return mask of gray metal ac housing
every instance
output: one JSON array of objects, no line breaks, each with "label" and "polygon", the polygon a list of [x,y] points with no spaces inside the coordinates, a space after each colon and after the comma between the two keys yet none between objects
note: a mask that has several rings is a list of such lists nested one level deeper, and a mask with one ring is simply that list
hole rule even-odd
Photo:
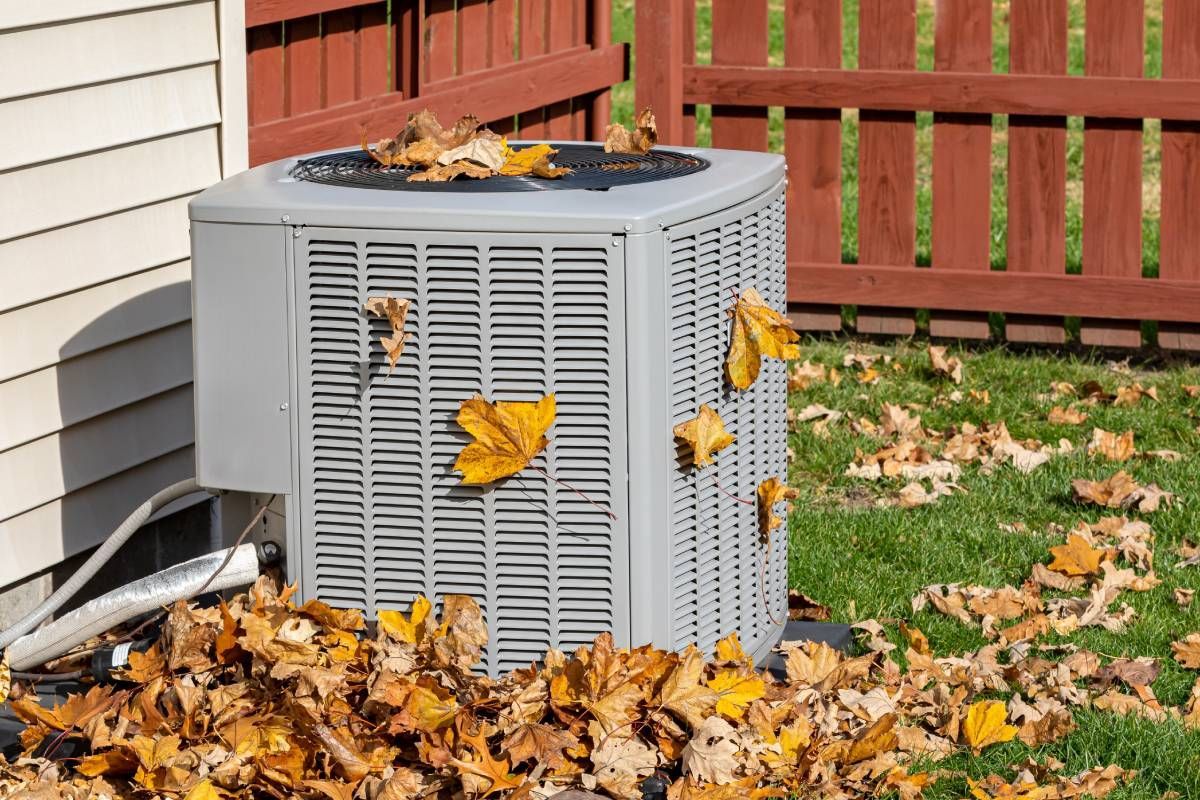
[{"label": "gray metal ac housing", "polygon": [[[484,667],[494,674],[537,661],[549,646],[571,649],[611,630],[620,645],[710,646],[735,630],[749,653],[761,658],[775,642],[786,611],[787,533],[777,529],[766,567],[754,508],[725,494],[753,499],[760,480],[786,474],[786,377],[784,364],[771,360],[748,392],[732,392],[723,375],[734,293],[752,285],[778,310],[785,306],[784,159],[772,154],[682,148],[711,162],[698,174],[600,191],[422,192],[337,187],[292,179],[293,158],[252,169],[212,187],[191,202],[197,475],[205,487],[286,495],[288,577],[298,582],[300,596],[363,609],[408,608],[415,594],[471,593],[483,607],[492,636]],[[614,511],[616,521],[532,469],[488,487],[462,486],[451,465],[469,438],[454,421],[461,402],[478,392],[490,400],[532,400],[555,391],[559,410],[549,446],[535,463]],[[738,441],[699,472],[672,435],[672,426],[694,416],[703,402],[718,412]],[[386,322],[363,313],[366,298],[388,294],[413,300],[406,329],[413,335],[391,376],[378,338],[389,333]]]}]

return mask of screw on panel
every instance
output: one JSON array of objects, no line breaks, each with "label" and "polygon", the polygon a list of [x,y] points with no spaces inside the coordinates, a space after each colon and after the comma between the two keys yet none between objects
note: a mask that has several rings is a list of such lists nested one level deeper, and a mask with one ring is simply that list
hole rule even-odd
[{"label": "screw on panel", "polygon": [[286,402],[280,404],[279,409],[279,410],[284,411],[288,410],[289,406],[290,405]]},{"label": "screw on panel", "polygon": [[286,223],[290,221],[290,215],[284,214],[281,218],[282,222]]},{"label": "screw on panel", "polygon": [[303,227],[295,227],[293,233],[293,237],[298,238],[302,236],[303,231]]},{"label": "screw on panel", "polygon": [[632,230],[632,225],[630,224],[625,224],[624,226],[624,230],[628,232]]}]

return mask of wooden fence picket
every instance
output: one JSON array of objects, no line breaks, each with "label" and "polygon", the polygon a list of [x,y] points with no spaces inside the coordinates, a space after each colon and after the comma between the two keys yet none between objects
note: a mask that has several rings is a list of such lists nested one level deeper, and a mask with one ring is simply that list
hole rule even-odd
[{"label": "wooden fence picket", "polygon": [[[712,64],[748,66],[766,66],[768,61],[768,13],[767,0],[712,0]],[[714,105],[712,109],[712,146],[720,148],[755,150],[765,150],[768,145],[768,112],[766,107]]]},{"label": "wooden fence picket", "polygon": [[[990,269],[991,183],[991,116],[986,114],[938,113],[934,115],[932,182],[933,186],[932,269]],[[957,0],[938,6],[935,31],[935,70],[986,73],[991,71],[992,41],[992,0]],[[988,316],[977,312],[937,311],[930,318],[930,335],[936,338],[988,339],[990,335]]]},{"label": "wooden fence picket", "polygon": [[[1083,274],[1140,279],[1142,272],[1142,120],[1085,118],[1084,149]],[[1106,0],[1089,3],[1086,17],[1085,74],[1092,75],[1142,77],[1144,54],[1144,0]],[[1086,345],[1135,348],[1141,345],[1141,330],[1138,320],[1104,320],[1085,317],[1081,324],[1081,341]]]},{"label": "wooden fence picket", "polygon": [[[1062,273],[1065,267],[1066,253],[1065,205],[1066,201],[1066,117],[1013,115],[1009,119],[1007,172],[1008,184],[1007,247],[1006,271],[1016,273]],[[1014,74],[1066,74],[1068,51],[1068,0],[1014,0],[1010,14],[1010,72]],[[1006,339],[1015,342],[1058,344],[1066,340],[1063,318],[1012,313],[1006,316]]]},{"label": "wooden fence picket", "polygon": [[[1162,198],[1160,240],[1160,278],[1200,282],[1200,141],[1200,122],[1164,120],[1162,137],[1161,188]],[[1200,78],[1200,5],[1192,0],[1165,0],[1163,27],[1163,77],[1169,79]],[[1200,351],[1200,325],[1164,322],[1159,326],[1159,345],[1171,349]]]},{"label": "wooden fence picket", "polygon": [[[841,264],[841,202],[841,112],[837,109],[813,109],[789,108],[785,110],[784,147],[789,166],[788,203],[788,261]],[[841,67],[842,11],[840,0],[787,0],[784,9],[785,30],[784,57],[786,67]],[[814,331],[836,331],[842,328],[841,308],[836,305],[799,304],[789,309],[789,318],[796,329]],[[788,276],[793,283],[805,280],[803,270]]]},{"label": "wooden fence picket", "polygon": [[[859,171],[858,260],[860,264],[915,266],[915,113],[911,111],[874,110],[869,107],[860,110],[859,133]],[[861,0],[859,11],[859,69],[914,70],[916,66],[916,0]],[[860,333],[908,336],[915,332],[912,310],[862,305],[858,310],[857,328]]]}]

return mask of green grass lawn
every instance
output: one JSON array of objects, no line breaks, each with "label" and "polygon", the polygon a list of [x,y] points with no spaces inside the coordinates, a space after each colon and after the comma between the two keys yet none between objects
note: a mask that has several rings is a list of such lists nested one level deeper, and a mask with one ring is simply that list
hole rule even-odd
[{"label": "green grass lawn", "polygon": [[[1160,122],[1155,120],[1145,122],[1143,197],[1143,272],[1148,276],[1157,275],[1159,247]],[[1081,264],[1083,148],[1083,118],[1068,118],[1067,271],[1078,272]],[[932,169],[932,113],[917,114],[917,264],[929,265],[931,257]],[[846,110],[843,115],[843,196],[842,241],[843,259],[850,264],[857,260],[857,110]],[[1006,207],[1007,117],[997,115],[993,120],[992,221],[991,256],[995,267],[1006,262]],[[1147,0],[1145,75],[1151,78],[1161,76],[1162,0]],[[1084,74],[1084,0],[1070,0],[1068,72]],[[918,0],[918,69],[933,70],[934,0]],[[1008,0],[994,2],[993,69],[999,73],[1008,71]],[[858,61],[858,0],[843,0],[843,67],[856,68]],[[783,65],[784,17],[782,0],[770,0],[769,63]],[[711,52],[711,0],[697,0],[697,63],[709,63]],[[615,41],[633,42],[633,0],[613,0],[613,32]],[[634,116],[632,80],[615,87],[613,109],[614,120],[629,124]],[[783,108],[770,108],[769,143],[773,152],[782,152]],[[700,145],[710,144],[711,107],[701,105],[697,110],[697,140]]]},{"label": "green grass lawn", "polygon": [[[1178,568],[1174,548],[1185,539],[1200,538],[1200,505],[1194,489],[1200,465],[1200,399],[1188,397],[1182,386],[1200,383],[1200,367],[1182,362],[1143,368],[1043,354],[1013,354],[1001,346],[956,353],[965,361],[965,380],[960,388],[931,376],[924,347],[907,342],[886,347],[810,340],[802,344],[802,357],[844,371],[839,387],[825,382],[792,394],[790,403],[797,410],[815,402],[847,413],[823,438],[810,423],[799,423],[791,436],[791,483],[801,491],[790,517],[792,585],[830,608],[838,620],[886,619],[891,640],[905,649],[896,621],[906,620],[927,634],[938,656],[973,651],[987,643],[981,632],[931,610],[913,614],[910,601],[924,585],[943,583],[1020,586],[1034,563],[1049,561],[1048,548],[1065,540],[1047,529],[1119,513],[1078,505],[1071,497],[1071,479],[1108,477],[1119,467],[1085,453],[1094,426],[1117,432],[1133,429],[1138,450],[1171,449],[1184,455],[1178,462],[1139,458],[1121,465],[1143,483],[1155,482],[1179,497],[1174,507],[1144,516],[1156,534],[1154,567],[1163,584],[1150,592],[1122,594],[1138,615],[1124,634],[1089,627],[1064,638],[1053,634],[1044,641],[1072,643],[1110,657],[1153,656],[1164,666],[1153,688],[1163,705],[1184,704],[1196,676],[1171,661],[1170,642],[1200,629],[1200,602],[1184,611],[1171,599],[1175,587],[1200,589],[1200,567]],[[878,419],[882,402],[914,404],[927,429],[942,430],[964,422],[1005,421],[1015,439],[1030,437],[1051,443],[1067,437],[1077,448],[1024,476],[1008,465],[985,475],[978,466],[965,466],[959,483],[964,490],[931,505],[908,510],[876,505],[898,491],[904,480],[872,482],[843,475],[857,449],[873,453],[883,441],[852,432],[846,419]],[[1033,750],[1016,741],[987,750],[978,759],[959,754],[937,766],[980,778],[1032,756],[1051,755],[1066,763],[1066,773],[1111,763],[1139,770],[1138,780],[1109,797],[1155,800],[1170,790],[1185,798],[1200,797],[1200,732],[1089,709],[1075,714],[1079,729],[1059,742]],[[1085,409],[1091,418],[1079,426],[1050,424],[1046,412],[1065,401],[1047,399],[1052,380],[1080,384],[1097,379],[1109,392],[1136,381],[1157,388],[1160,403],[1145,399],[1131,408],[1099,405]],[[841,361],[851,350],[891,354],[902,370],[880,369],[882,380],[862,386]],[[988,390],[991,402],[934,403],[934,399],[955,390]],[[925,796],[937,800],[966,796],[962,781],[943,781]],[[1010,533],[1000,526],[1020,522],[1028,530]]]}]

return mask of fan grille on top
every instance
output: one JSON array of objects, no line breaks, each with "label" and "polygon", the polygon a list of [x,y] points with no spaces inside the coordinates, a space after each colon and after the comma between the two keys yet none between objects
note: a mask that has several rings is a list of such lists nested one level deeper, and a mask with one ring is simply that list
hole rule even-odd
[{"label": "fan grille on top", "polygon": [[406,179],[416,170],[406,167],[383,167],[361,150],[347,151],[301,159],[292,170],[292,176],[297,180],[335,186],[395,190],[447,192],[494,192],[539,191],[574,189],[603,190],[618,186],[658,181],[692,174],[707,169],[710,163],[701,157],[665,150],[655,150],[643,155],[606,153],[600,145],[561,144],[553,146],[560,151],[553,159],[555,166],[572,168],[573,172],[559,179],[547,179],[528,176],[495,176],[482,180],[463,177],[447,182],[410,182]]}]

